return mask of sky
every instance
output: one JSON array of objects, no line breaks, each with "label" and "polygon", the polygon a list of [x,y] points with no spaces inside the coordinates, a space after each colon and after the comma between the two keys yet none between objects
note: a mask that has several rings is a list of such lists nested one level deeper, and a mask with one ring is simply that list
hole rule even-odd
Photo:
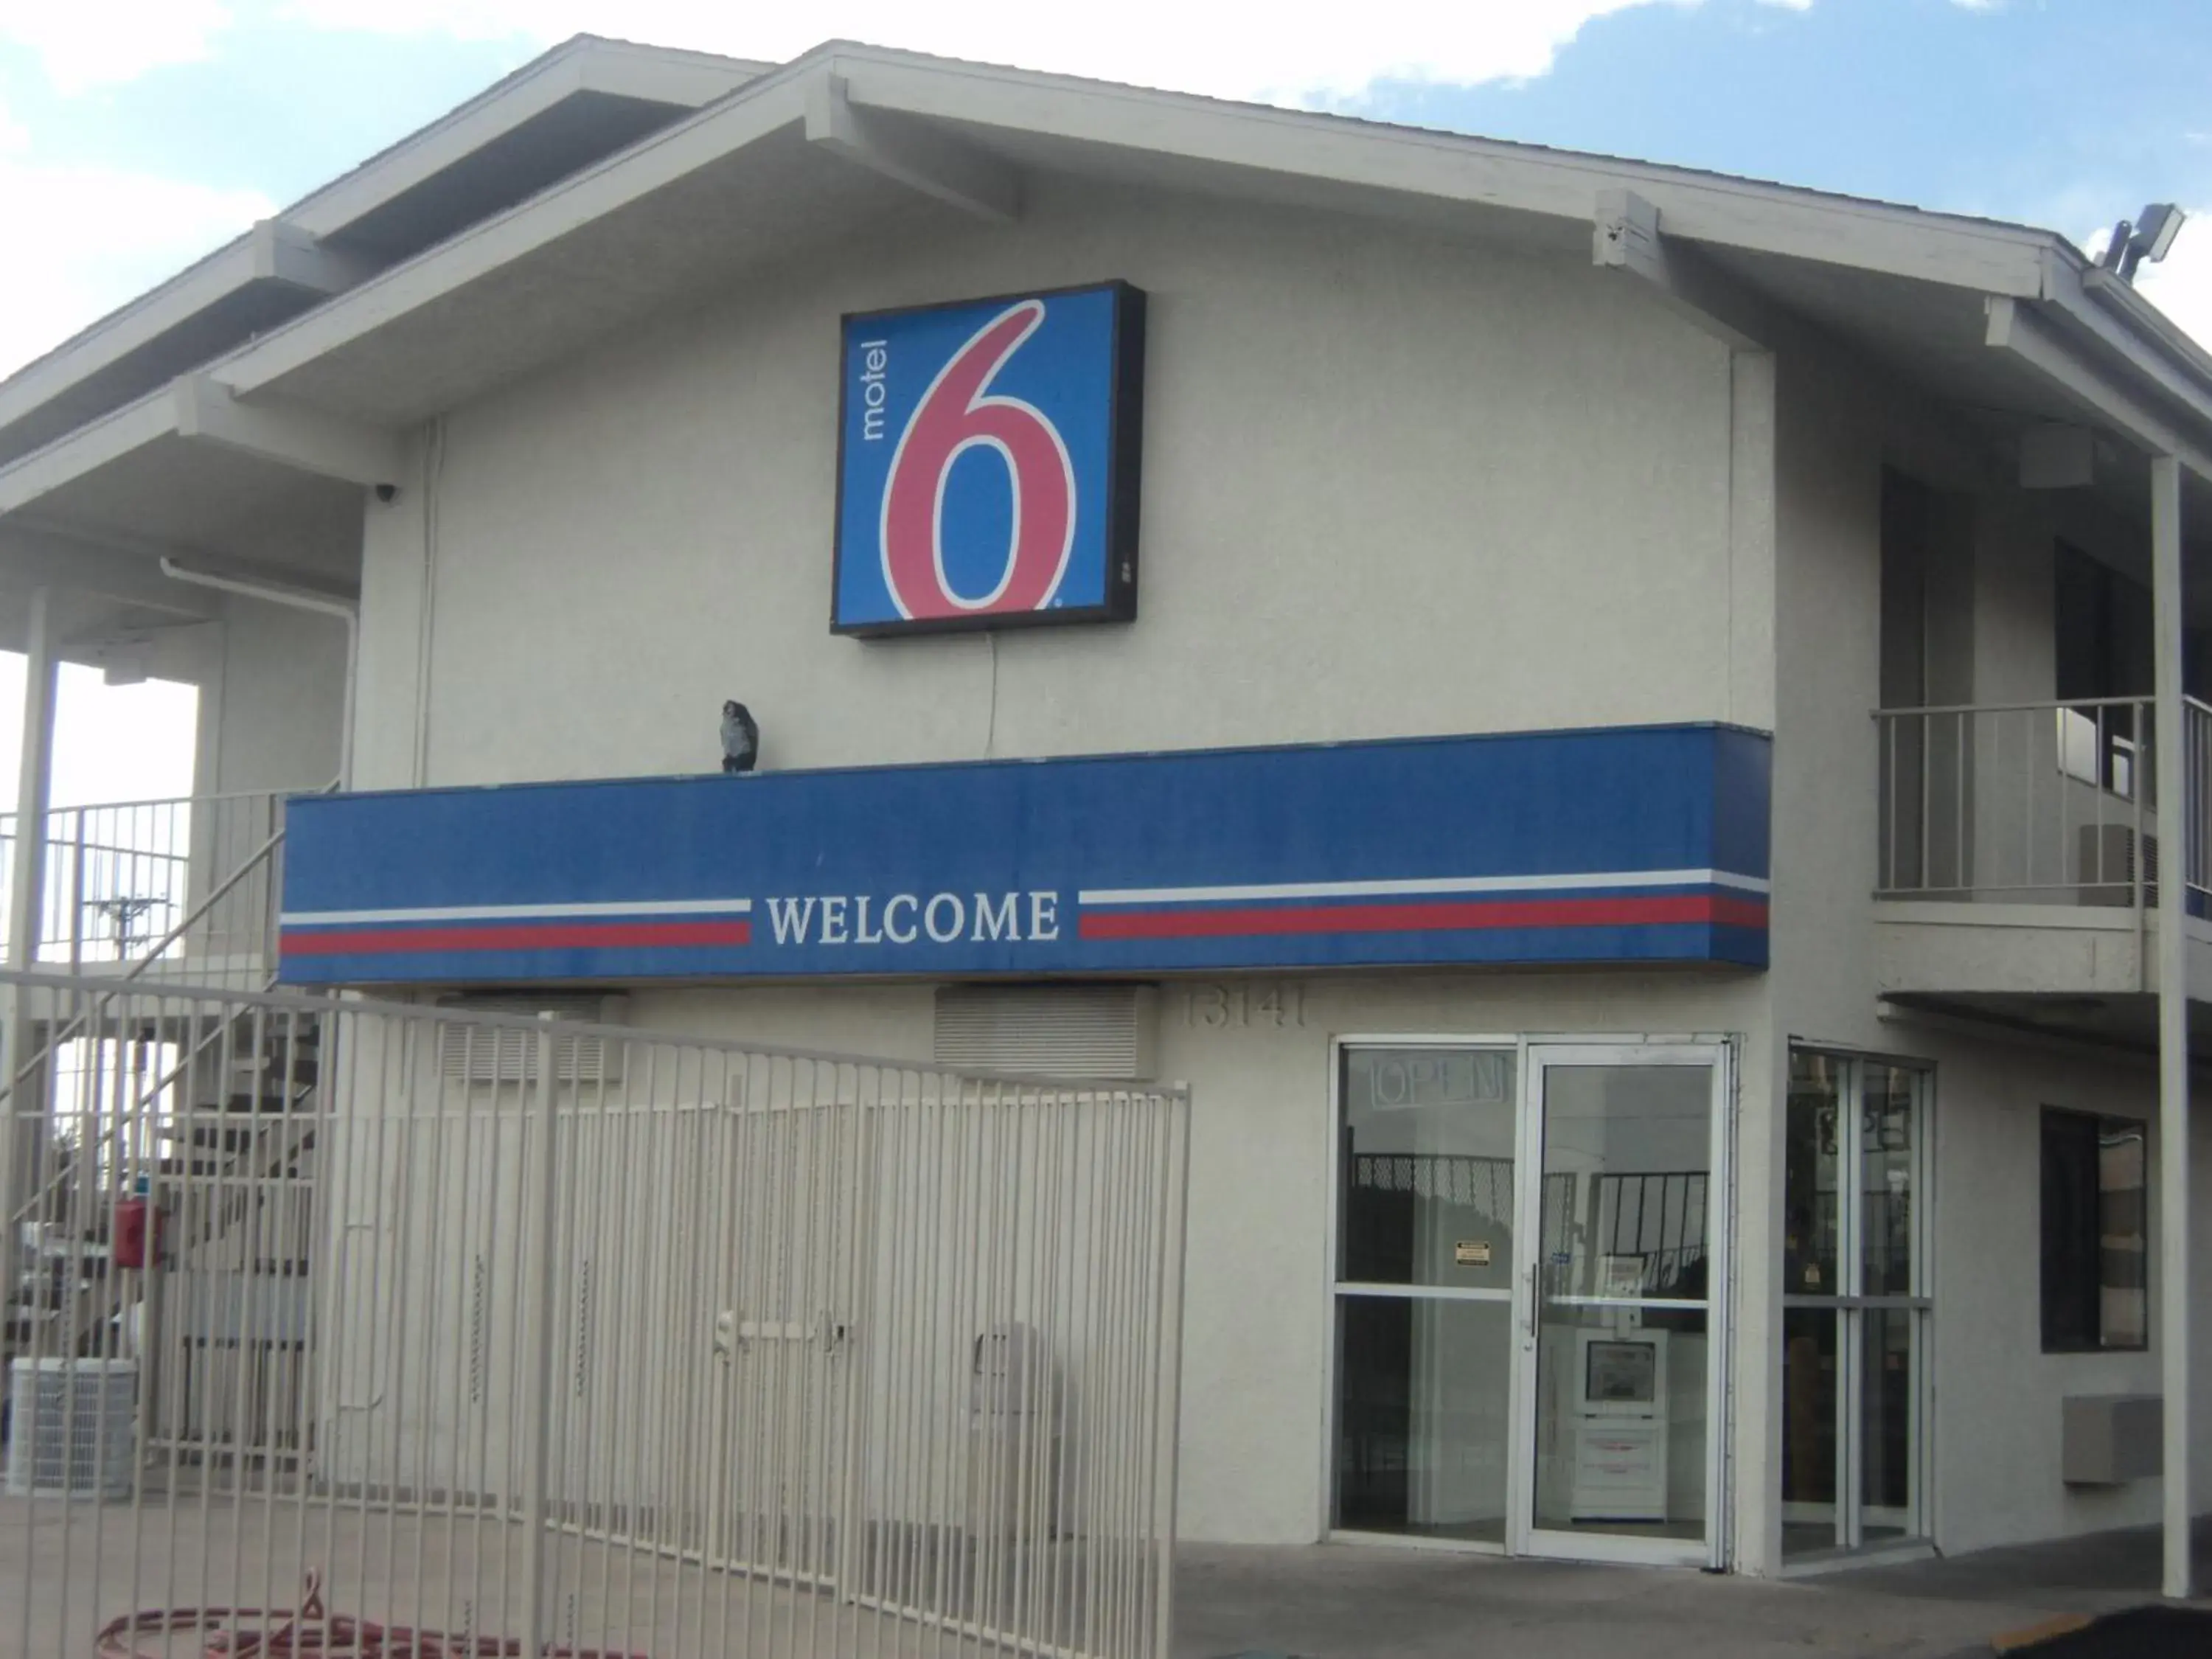
[{"label": "sky", "polygon": [[[1003,0],[0,0],[0,375],[11,371],[225,240],[461,102],[550,46],[580,30],[778,61],[836,37],[1680,164],[2041,225],[2094,250],[2112,222],[2154,200],[2173,200],[2194,214],[2167,262],[2141,273],[2140,289],[2208,344],[2212,332],[2212,7],[2203,0],[1367,0],[1328,8],[1139,0],[1088,9]],[[13,732],[9,676],[0,672],[0,731]]]}]

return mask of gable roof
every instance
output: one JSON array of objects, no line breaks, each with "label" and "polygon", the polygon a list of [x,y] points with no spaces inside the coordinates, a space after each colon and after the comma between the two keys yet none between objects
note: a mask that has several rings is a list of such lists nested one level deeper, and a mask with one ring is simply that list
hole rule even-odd
[{"label": "gable roof", "polygon": [[[750,270],[831,246],[861,221],[937,225],[963,212],[990,222],[1019,216],[1022,180],[1044,173],[1074,175],[1401,222],[1623,264],[1697,313],[1735,313],[1719,331],[1749,338],[1769,319],[1803,319],[1934,379],[1962,401],[2013,411],[2022,421],[2089,417],[2190,459],[2212,477],[2212,356],[2063,237],[2036,228],[1674,167],[830,42],[781,67],[764,69],[598,40],[574,42],[291,210],[258,237],[272,261],[355,262],[247,337],[190,368],[188,393],[158,380],[11,461],[40,364],[0,386],[0,514],[33,505],[68,509],[67,491],[203,432],[194,410],[283,411],[283,422],[323,422],[324,443],[263,453],[368,483],[392,434]],[[527,77],[620,73],[655,82],[664,108],[696,105],[548,181],[515,179],[498,157],[550,94]],[[46,365],[88,362],[131,307],[51,357]],[[1607,260],[1603,237],[1633,232]]]}]

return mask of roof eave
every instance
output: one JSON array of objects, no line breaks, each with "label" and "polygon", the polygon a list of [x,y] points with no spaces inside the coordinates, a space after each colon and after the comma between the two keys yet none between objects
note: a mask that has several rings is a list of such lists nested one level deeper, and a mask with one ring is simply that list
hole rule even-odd
[{"label": "roof eave", "polygon": [[324,245],[357,222],[570,96],[586,91],[666,104],[673,110],[694,109],[724,96],[772,66],[580,34],[548,52],[471,100],[58,344],[0,381],[0,431],[5,430],[94,376],[155,343],[257,282],[278,282],[322,301],[358,284],[370,268]]},{"label": "roof eave", "polygon": [[741,88],[701,112],[245,346],[215,372],[246,397],[400,313],[429,302],[486,272],[803,117],[805,88],[817,79],[839,77],[852,103],[922,121],[1034,133],[1360,187],[1591,223],[1599,191],[1630,184],[1659,206],[1668,234],[1695,242],[1843,264],[1979,292],[2033,298],[2040,293],[2050,234],[1644,164],[1619,162],[1437,132],[943,60],[832,41]]},{"label": "roof eave", "polygon": [[667,105],[672,109],[696,109],[727,94],[768,68],[751,60],[721,59],[691,52],[667,52],[581,34],[555,47],[493,87],[285,210],[281,217],[317,237],[338,236],[352,225],[570,96],[589,91]]}]

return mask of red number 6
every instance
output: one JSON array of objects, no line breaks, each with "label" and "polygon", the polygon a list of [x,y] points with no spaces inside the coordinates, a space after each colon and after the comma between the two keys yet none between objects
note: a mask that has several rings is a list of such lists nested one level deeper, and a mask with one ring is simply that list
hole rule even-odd
[{"label": "red number 6", "polygon": [[[926,392],[899,439],[884,491],[881,527],[882,562],[888,589],[902,616],[918,620],[1042,610],[1060,583],[1073,544],[1076,492],[1072,465],[1058,429],[1036,407],[1017,398],[987,395],[992,380],[1044,319],[1044,302],[1030,299],[1011,307],[981,327],[949,361]],[[1012,494],[1012,533],[1001,575],[991,592],[972,599],[955,593],[946,576],[941,523],[945,489],[959,455],[978,445],[995,450],[1006,465]]]}]

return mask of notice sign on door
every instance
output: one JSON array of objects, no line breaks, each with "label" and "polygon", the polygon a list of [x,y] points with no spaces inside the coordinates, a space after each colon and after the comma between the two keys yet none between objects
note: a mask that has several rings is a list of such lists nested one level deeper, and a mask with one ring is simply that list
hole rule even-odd
[{"label": "notice sign on door", "polygon": [[1455,1264],[1462,1267],[1487,1267],[1492,1264],[1492,1243],[1487,1241],[1462,1241],[1456,1242],[1455,1249]]}]

